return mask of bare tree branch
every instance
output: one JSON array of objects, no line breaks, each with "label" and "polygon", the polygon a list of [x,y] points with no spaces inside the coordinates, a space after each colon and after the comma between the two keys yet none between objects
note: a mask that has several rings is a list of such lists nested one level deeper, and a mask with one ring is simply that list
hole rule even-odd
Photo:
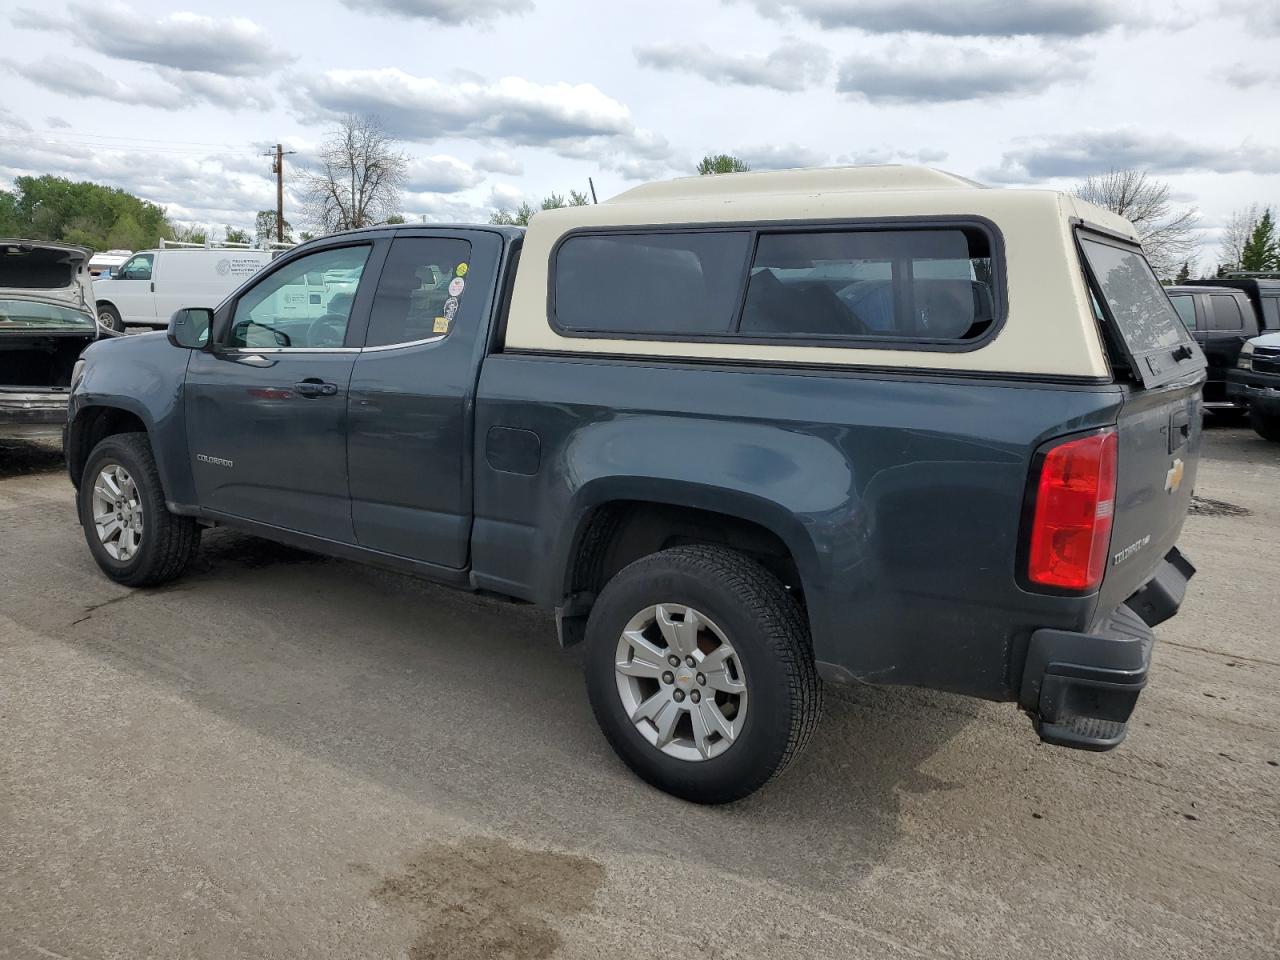
[{"label": "bare tree branch", "polygon": [[399,210],[401,193],[406,179],[408,157],[397,148],[398,142],[385,131],[377,117],[350,115],[343,118],[321,149],[316,169],[304,176],[303,192],[304,204],[309,220],[324,233],[367,226],[381,222]]},{"label": "bare tree branch", "polygon": [[1160,278],[1171,278],[1180,264],[1193,258],[1197,243],[1194,231],[1199,221],[1199,214],[1193,207],[1174,211],[1170,198],[1171,188],[1166,182],[1150,178],[1145,171],[1131,169],[1113,170],[1105,174],[1089,177],[1074,189],[1076,196],[1123,216],[1134,225],[1153,269]]},{"label": "bare tree branch", "polygon": [[1222,234],[1219,250],[1219,261],[1228,269],[1239,269],[1243,259],[1244,249],[1261,218],[1262,212],[1257,203],[1253,203],[1247,208],[1233,212]]}]

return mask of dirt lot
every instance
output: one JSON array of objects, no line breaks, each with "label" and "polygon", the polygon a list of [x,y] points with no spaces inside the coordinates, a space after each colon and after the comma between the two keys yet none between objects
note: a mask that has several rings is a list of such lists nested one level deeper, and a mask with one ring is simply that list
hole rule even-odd
[{"label": "dirt lot", "polygon": [[72,512],[72,493],[54,450],[0,447],[0,957],[394,957],[431,958],[656,957],[1262,958],[1280,956],[1280,451],[1240,428],[1212,428],[1197,492],[1213,501],[1188,521],[1181,545],[1202,570],[1182,615],[1158,630],[1153,677],[1126,745],[1101,756],[1042,747],[1014,708],[905,689],[828,688],[828,711],[813,746],[783,780],[732,808],[698,809],[641,786],[614,758],[593,725],[575,655],[559,653],[544,615],[221,532],[210,535],[197,570],[169,589],[137,593],[108,583],[91,563]]}]

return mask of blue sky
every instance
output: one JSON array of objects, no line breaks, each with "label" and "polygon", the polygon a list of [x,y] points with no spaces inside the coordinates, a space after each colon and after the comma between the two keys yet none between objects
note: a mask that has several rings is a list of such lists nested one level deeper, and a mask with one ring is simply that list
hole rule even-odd
[{"label": "blue sky", "polygon": [[[264,150],[279,140],[295,151],[286,171],[303,166],[335,116],[349,110],[379,114],[413,158],[405,214],[430,219],[486,219],[492,208],[595,182],[602,199],[643,180],[688,174],[702,153],[723,150],[744,156],[757,168],[854,162],[922,162],[996,185],[1061,184],[1115,166],[1142,166],[1171,183],[1179,202],[1202,212],[1203,266],[1213,258],[1217,230],[1233,210],[1254,201],[1280,205],[1280,131],[1274,124],[1280,92],[1280,0],[1118,4],[1107,0],[967,0],[716,0],[601,4],[563,0],[312,0],[308,2],[83,2],[28,4],[16,0],[1,10],[0,182],[22,173],[54,173],[119,185],[166,206],[175,219],[206,224],[249,224],[256,209],[274,206],[274,182]],[[285,216],[299,208],[291,192]]]}]

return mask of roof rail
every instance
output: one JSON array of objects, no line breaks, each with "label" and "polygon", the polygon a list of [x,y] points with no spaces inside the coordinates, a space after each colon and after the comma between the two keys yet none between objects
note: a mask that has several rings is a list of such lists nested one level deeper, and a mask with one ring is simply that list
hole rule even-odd
[{"label": "roof rail", "polygon": [[1226,274],[1227,278],[1244,279],[1280,279],[1280,272],[1274,271],[1231,271]]},{"label": "roof rail", "polygon": [[255,245],[251,243],[220,241],[215,242],[207,239],[202,243],[168,240],[161,238],[159,244],[159,249],[175,248],[220,249],[254,249]]}]

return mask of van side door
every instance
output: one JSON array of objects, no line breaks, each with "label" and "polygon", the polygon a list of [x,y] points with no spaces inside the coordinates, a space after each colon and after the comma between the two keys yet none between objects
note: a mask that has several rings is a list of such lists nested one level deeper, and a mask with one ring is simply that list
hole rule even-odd
[{"label": "van side door", "polygon": [[468,565],[473,506],[472,462],[474,397],[495,303],[504,242],[498,233],[464,229],[427,229],[396,233],[373,299],[366,342],[355,362],[348,404],[348,461],[355,538],[362,547],[458,570]]},{"label": "van side door", "polygon": [[133,254],[111,279],[110,299],[119,311],[124,323],[153,324],[157,318],[154,294],[154,280],[160,258],[155,252]]}]

